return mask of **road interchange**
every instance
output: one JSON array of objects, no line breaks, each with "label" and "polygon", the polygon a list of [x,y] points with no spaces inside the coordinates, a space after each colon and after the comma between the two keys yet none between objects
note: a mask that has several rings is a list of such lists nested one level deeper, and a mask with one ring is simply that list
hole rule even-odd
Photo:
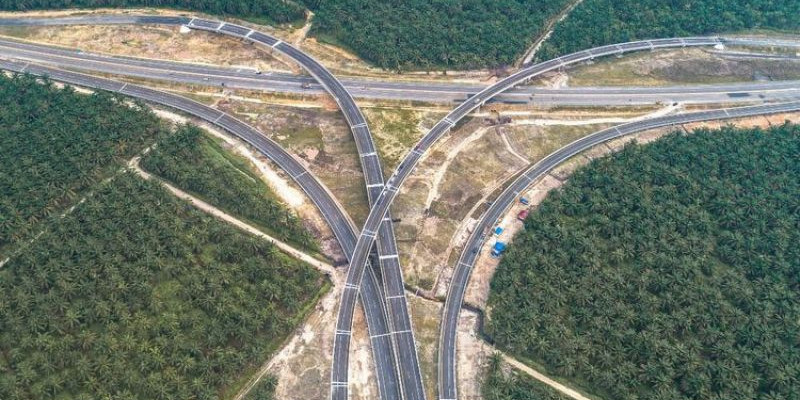
[{"label": "road interchange", "polygon": [[[393,241],[393,237],[383,236],[383,226],[389,226],[391,222],[388,212],[392,202],[404,180],[410,173],[426,151],[442,136],[446,133],[462,118],[474,110],[510,88],[522,82],[545,72],[589,59],[632,51],[662,48],[692,46],[708,46],[723,43],[724,39],[716,38],[683,38],[681,39],[667,39],[637,42],[606,46],[577,53],[526,68],[495,84],[482,90],[466,102],[462,104],[436,125],[403,160],[384,186],[382,182],[382,171],[380,182],[369,180],[367,170],[375,170],[380,171],[380,165],[376,157],[368,156],[368,158],[375,158],[376,162],[364,162],[364,168],[367,179],[368,189],[373,206],[364,228],[359,236],[353,248],[353,256],[348,274],[348,284],[351,285],[351,274],[354,278],[352,282],[358,282],[358,285],[350,286],[353,292],[352,301],[343,297],[340,307],[354,307],[355,297],[358,293],[372,245],[376,237],[382,238],[378,242],[378,246],[387,240]],[[691,114],[684,114],[683,116],[673,116],[634,123],[636,127],[630,129],[642,130],[677,123],[681,123],[679,119],[670,120],[670,118],[685,117]],[[235,28],[227,26],[231,24],[213,25],[204,20],[190,20],[186,23],[193,28],[218,31],[230,30],[229,34],[242,35],[242,31],[235,31]],[[739,109],[728,109],[711,112],[692,113],[694,118],[717,119],[728,117],[752,115],[757,114],[737,114]],[[798,103],[786,103],[788,104],[747,107],[752,110],[760,110],[761,114],[785,111],[797,111]],[[452,384],[447,384],[453,388],[443,387],[443,382],[449,379],[443,378],[440,364],[439,395],[440,399],[457,399],[454,385],[455,379],[454,364],[453,362]],[[357,118],[348,118],[348,113],[345,106],[340,103],[347,119],[354,131],[357,143],[360,137],[368,137],[370,132],[366,129],[366,136],[357,132],[359,128],[366,127],[366,122]],[[599,138],[608,136],[609,139],[618,135],[636,132],[636,130],[626,131],[628,125],[624,125],[615,130],[602,131],[589,137]],[[396,259],[396,248],[387,247],[382,254]],[[338,397],[338,392],[332,388],[332,398],[347,398],[347,393],[345,385],[344,397]],[[278,41],[268,45],[277,49],[286,43]],[[583,142],[579,141],[571,145],[580,147],[594,142],[590,141]],[[343,93],[329,87],[327,89],[332,93],[346,94],[347,90],[342,87]],[[446,314],[442,321],[443,327],[442,331],[444,336],[444,324],[449,320]],[[359,154],[370,154],[369,151],[365,152],[359,147]],[[398,281],[402,291],[402,275]],[[374,152],[374,144],[370,149],[367,144],[367,150]],[[337,94],[333,94],[338,103],[340,99]],[[250,31],[245,35],[257,36]],[[332,376],[332,383],[337,382],[336,378]],[[146,22],[137,23],[154,23],[145,18]],[[352,326],[352,311],[350,317],[350,326]],[[411,338],[411,346],[414,347],[413,336]],[[468,274],[463,284],[465,286],[468,279]],[[451,284],[450,290],[452,291],[454,286],[459,286]],[[226,119],[223,115],[218,122]],[[407,315],[407,305],[403,314]],[[302,60],[304,55],[297,55]],[[458,301],[459,306],[454,308],[460,309],[460,301]],[[548,155],[543,162],[550,159]],[[448,302],[451,297],[448,291]],[[319,79],[315,72],[311,73]],[[457,320],[457,312],[453,320]],[[550,156],[556,157],[557,152]],[[117,90],[127,90],[123,87]],[[403,303],[405,303],[405,298],[403,293]],[[346,335],[349,339],[349,329]],[[408,324],[408,331],[412,330]],[[391,232],[390,226],[387,234]],[[449,308],[446,304],[445,311]],[[361,157],[363,163],[365,157]],[[337,323],[337,329],[341,327]],[[390,297],[390,308],[392,302]],[[457,303],[454,299],[453,304]],[[459,266],[463,265],[459,262]]]},{"label": "road interchange", "polygon": [[[342,112],[353,134],[364,174],[368,197],[371,205],[385,184],[380,160],[366,121],[353,99],[341,83],[323,66],[305,53],[279,39],[247,27],[225,22],[198,18],[163,16],[102,15],[96,16],[53,18],[16,18],[0,19],[0,26],[105,25],[132,24],[177,25],[242,38],[280,52],[294,60],[318,81],[334,99]],[[372,259],[380,265],[383,288],[380,304],[373,306],[382,308],[386,312],[388,329],[386,333],[370,334],[372,347],[382,346],[381,355],[393,351],[394,371],[387,364],[389,357],[375,357],[378,385],[381,398],[388,399],[399,397],[409,399],[421,400],[425,398],[413,330],[408,310],[396,243],[390,217],[388,223],[373,232],[381,237],[377,242],[377,256]],[[349,398],[349,350],[351,339],[355,304],[359,296],[362,275],[357,285],[348,280],[343,289],[341,304],[350,304],[349,313],[339,313],[334,338],[333,361],[331,367],[330,391],[332,400]],[[361,297],[371,303],[372,297]],[[394,389],[399,389],[399,395]]]},{"label": "road interchange", "polygon": [[[349,258],[352,254],[357,234],[355,225],[327,188],[306,168],[278,144],[243,122],[225,113],[183,97],[134,85],[26,63],[4,61],[0,61],[0,69],[48,77],[60,82],[118,93],[179,110],[221,128],[248,143],[272,161],[296,182],[317,207],[331,228],[345,255]],[[361,294],[363,306],[368,323],[369,335],[381,338],[387,336],[390,332],[385,313],[381,306],[381,292],[378,280],[374,272],[370,269]],[[372,349],[375,365],[379,372],[378,381],[386,398],[400,398],[400,391],[394,378],[394,356],[388,338],[373,342]]]}]

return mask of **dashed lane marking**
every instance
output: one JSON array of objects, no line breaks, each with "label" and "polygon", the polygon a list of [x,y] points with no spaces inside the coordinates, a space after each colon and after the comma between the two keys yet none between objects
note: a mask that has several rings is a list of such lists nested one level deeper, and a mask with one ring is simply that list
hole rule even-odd
[{"label": "dashed lane marking", "polygon": [[308,173],[308,171],[304,171],[298,174],[293,176],[293,180],[294,178],[295,180],[299,178]]},{"label": "dashed lane marking", "polygon": [[390,255],[385,255],[379,256],[379,259],[382,260],[399,258],[399,255],[397,254],[394,254]]}]

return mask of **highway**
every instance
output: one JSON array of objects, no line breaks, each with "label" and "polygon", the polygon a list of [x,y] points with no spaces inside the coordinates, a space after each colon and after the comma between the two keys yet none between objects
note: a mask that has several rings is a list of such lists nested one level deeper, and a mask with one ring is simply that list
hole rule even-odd
[{"label": "highway", "polygon": [[440,399],[457,399],[456,343],[459,314],[472,269],[480,254],[480,250],[486,237],[491,236],[491,230],[503,214],[530,185],[537,181],[556,166],[572,157],[601,143],[623,136],[656,128],[686,123],[744,117],[794,111],[800,111],[800,102],[784,103],[732,108],[682,114],[667,116],[625,124],[602,130],[587,136],[565,146],[532,165],[517,177],[513,181],[491,204],[487,211],[482,215],[468,239],[455,266],[442,313],[439,349],[439,376],[447,380],[439,384],[453,389],[444,394]]},{"label": "highway", "polygon": [[[255,69],[227,67],[106,55],[0,38],[0,56],[7,59],[25,60],[66,69],[96,72],[195,85],[268,91],[301,95],[325,93],[323,89],[313,78],[278,72],[256,73]],[[658,87],[581,87],[555,89],[531,87],[513,88],[496,96],[495,101],[516,104],[530,104],[540,106],[615,106],[678,102],[685,103],[731,103],[765,101],[783,101],[800,98],[800,86],[797,81],[780,81],[686,86]],[[375,99],[410,100],[440,103],[461,102],[486,87],[481,85],[454,82],[450,83],[438,83],[387,81],[360,78],[344,78],[340,80],[347,91],[355,97]]]},{"label": "highway", "polygon": [[[335,235],[345,255],[349,258],[354,248],[357,235],[355,225],[327,188],[300,162],[276,143],[245,123],[227,114],[184,97],[143,87],[27,63],[0,61],[0,69],[50,77],[54,80],[75,85],[114,92],[177,109],[206,121],[227,131],[256,148],[259,152],[274,162],[296,182],[318,208]],[[381,338],[387,337],[390,332],[385,312],[382,306],[382,295],[377,278],[371,268],[361,290],[362,303],[368,323],[369,335]],[[400,398],[400,389],[396,383],[394,355],[388,339],[373,340],[372,351],[378,373],[387,378],[383,382],[382,393],[386,393],[386,398]]]},{"label": "highway", "polygon": [[[525,68],[514,74],[483,90],[456,108],[434,126],[414,147],[405,157],[387,181],[370,212],[358,238],[348,273],[348,282],[357,282],[362,279],[372,245],[375,241],[378,232],[401,185],[411,173],[426,151],[465,116],[498,94],[538,75],[579,62],[605,56],[619,54],[630,51],[645,50],[660,48],[716,45],[720,43],[719,38],[676,38],[626,43],[596,48],[572,54]],[[439,395],[441,399],[455,399],[455,379],[446,376],[439,379]],[[340,315],[352,314],[354,302],[341,302],[340,307]]]},{"label": "highway", "polygon": [[[434,126],[407,155],[384,185],[379,161],[365,122],[346,89],[335,80],[324,79],[327,71],[306,55],[279,40],[239,26],[212,21],[174,17],[148,17],[116,16],[112,17],[84,17],[59,19],[84,24],[89,20],[94,23],[185,24],[193,28],[219,32],[249,39],[282,52],[295,59],[309,71],[338,102],[353,131],[362,161],[372,208],[353,249],[346,287],[340,305],[334,359],[343,361],[333,363],[331,398],[347,399],[347,354],[339,354],[348,346],[355,302],[374,243],[378,237],[379,261],[398,260],[390,227],[389,209],[400,187],[427,150],[465,116],[509,89],[544,73],[595,58],[635,51],[723,44],[736,44],[738,39],[725,39],[713,37],[701,37],[649,40],[604,46],[575,53],[528,67],[478,92],[456,108]],[[419,376],[417,356],[402,353],[402,347],[415,350],[410,320],[403,330],[390,326],[392,342],[398,352],[398,362],[416,361],[416,372],[399,367],[403,388],[407,388],[406,383]],[[442,368],[440,363],[439,396],[443,400],[456,398],[455,369]],[[401,314],[408,318],[404,292],[396,296],[397,303],[404,306],[395,308],[391,292],[387,290],[390,325],[401,321],[394,318]],[[385,289],[392,287],[391,278],[387,279],[386,264],[381,263]],[[19,24],[21,20],[0,20],[0,24]],[[443,329],[448,324],[456,324],[446,318],[442,321]],[[42,24],[59,24],[48,19]],[[396,276],[397,280],[402,288],[402,276]],[[641,122],[646,125],[657,119]],[[728,114],[736,109],[722,110]],[[403,396],[407,399],[410,392],[404,392]],[[756,106],[757,107],[775,107],[779,105]],[[380,335],[372,340],[386,337]],[[701,115],[714,112],[695,113]],[[343,376],[346,380],[336,380]],[[398,313],[391,310],[406,311]]]},{"label": "highway", "polygon": [[[294,60],[313,76],[336,101],[353,133],[363,170],[370,204],[374,202],[384,183],[384,177],[377,151],[365,119],[351,96],[340,82],[322,65],[306,54],[281,40],[249,28],[224,22],[197,18],[148,16],[95,16],[84,18],[38,19],[5,19],[0,24],[51,25],[64,24],[155,24],[184,25],[191,28],[218,33],[245,39],[280,52]],[[390,222],[370,233],[379,233],[380,239],[377,243],[377,261],[380,265],[385,303],[381,301],[387,313],[388,331],[384,334],[370,334],[372,346],[390,346],[394,353],[395,371],[390,373],[389,366],[381,364],[388,358],[376,358],[377,377],[380,396],[385,399],[395,398],[395,393],[388,392],[399,381],[400,397],[406,399],[421,400],[425,399],[413,330],[410,321],[394,234]],[[362,282],[362,273],[356,279],[349,274],[342,296],[341,304],[347,304],[346,313],[339,313],[336,328],[331,375],[331,400],[348,399],[349,349],[353,323],[353,312]],[[368,303],[372,298],[364,297]]]},{"label": "highway", "polygon": [[[368,195],[371,205],[383,185],[383,174],[379,158],[365,119],[353,99],[341,83],[322,65],[301,51],[281,40],[246,27],[219,21],[181,17],[120,15],[104,16],[92,16],[53,18],[16,18],[0,19],[0,26],[102,25],[123,24],[145,24],[184,25],[193,29],[209,31],[245,39],[280,52],[294,60],[313,76],[336,101],[343,113],[354,135],[365,177]],[[380,264],[380,272],[383,282],[383,291],[377,298],[379,304],[371,304],[375,297],[361,296],[366,308],[381,308],[386,312],[388,329],[385,333],[370,333],[371,342],[375,356],[376,372],[380,397],[384,399],[404,398],[424,400],[425,396],[420,373],[415,341],[407,306],[394,234],[390,222],[370,234],[378,233],[382,239],[377,242],[378,257],[372,259]],[[352,330],[353,312],[362,284],[363,272],[355,281],[349,273],[340,303],[348,305],[346,313],[339,313],[336,328],[331,375],[331,400],[348,399],[348,383],[349,349]],[[393,353],[393,369],[386,354]]]}]

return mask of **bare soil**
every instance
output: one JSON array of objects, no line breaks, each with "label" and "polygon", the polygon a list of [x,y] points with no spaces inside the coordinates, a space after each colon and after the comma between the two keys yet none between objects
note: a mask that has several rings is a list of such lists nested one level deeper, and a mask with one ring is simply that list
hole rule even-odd
[{"label": "bare soil", "polygon": [[368,212],[365,188],[356,146],[351,133],[343,117],[339,112],[326,109],[301,108],[246,102],[234,100],[224,100],[217,105],[220,109],[238,116],[281,145],[305,164],[331,191],[353,218],[357,225],[361,225]]},{"label": "bare soil", "polygon": [[428,399],[436,399],[438,376],[437,355],[442,304],[438,302],[427,300],[410,294],[407,295],[409,310],[412,322],[418,352],[418,356],[426,395]]},{"label": "bare soil", "polygon": [[179,33],[179,27],[175,26],[147,25],[143,26],[122,25],[118,26],[57,26],[35,27],[0,27],[0,34],[19,38],[30,41],[61,46],[91,52],[186,62],[250,68],[254,70],[291,72],[294,68],[285,62],[270,55],[269,51],[234,38],[203,31],[193,30],[186,34]]},{"label": "bare soil", "polygon": [[788,60],[771,60],[761,59],[737,60],[726,58],[705,49],[695,48],[664,50],[652,52],[642,52],[626,55],[621,58],[606,58],[591,64],[574,67],[568,71],[570,86],[658,86],[673,84],[705,84],[750,81],[761,79],[783,80],[800,78],[800,62]]}]

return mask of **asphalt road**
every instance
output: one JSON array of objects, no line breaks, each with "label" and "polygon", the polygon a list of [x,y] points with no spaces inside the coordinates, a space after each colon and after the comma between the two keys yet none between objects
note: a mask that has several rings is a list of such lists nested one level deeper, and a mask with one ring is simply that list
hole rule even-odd
[{"label": "asphalt road", "polygon": [[[384,184],[381,164],[366,121],[352,97],[338,80],[318,62],[306,54],[281,40],[249,28],[224,22],[197,18],[153,16],[91,16],[82,17],[43,19],[7,19],[0,21],[0,25],[116,24],[157,24],[184,25],[188,27],[246,39],[280,52],[298,62],[337,102],[352,130],[359,153],[371,206]],[[380,236],[377,245],[378,261],[383,282],[383,294],[385,301],[373,306],[385,306],[389,331],[385,334],[370,334],[373,350],[377,346],[386,347],[388,340],[394,353],[395,370],[392,374],[388,365],[383,365],[386,357],[375,357],[380,395],[383,399],[395,398],[395,393],[390,391],[399,380],[400,398],[419,400],[425,399],[413,331],[410,321],[394,234],[390,219],[387,224],[378,227],[371,234]],[[360,292],[363,274],[359,274],[356,280],[349,272],[341,303],[348,305],[338,314],[331,372],[331,399],[347,400],[348,394],[349,345],[352,332],[354,307]],[[364,302],[370,302],[372,298],[363,297]]]},{"label": "asphalt road", "polygon": [[[605,56],[621,54],[627,52],[661,48],[703,46],[709,46],[722,43],[721,39],[714,37],[695,37],[693,38],[681,38],[650,40],[604,46],[571,54],[525,68],[485,89],[457,107],[431,129],[406,156],[388,180],[376,203],[371,209],[357,242],[348,273],[348,280],[359,280],[363,275],[370,249],[378,231],[400,187],[424,154],[439,138],[448,132],[462,118],[500,93],[538,75],[579,62]],[[442,374],[439,378],[439,397],[443,400],[457,398],[456,377],[450,373],[451,368],[439,368]],[[341,303],[340,313],[352,312],[345,308],[354,306],[349,303]],[[455,324],[456,321],[443,320],[443,325]]]},{"label": "asphalt road", "polygon": [[[76,50],[0,38],[0,57],[30,61],[66,69],[88,71],[204,86],[237,88],[297,94],[319,94],[325,91],[313,78],[277,72],[256,73],[254,69],[215,66],[117,56],[110,56]],[[726,103],[768,101],[783,101],[800,98],[800,86],[797,81],[755,82],[729,84],[636,88],[626,87],[582,87],[555,89],[528,87],[512,88],[493,99],[499,102],[545,106],[615,106],[678,102],[685,103]],[[459,83],[439,83],[383,81],[360,78],[345,78],[340,80],[347,91],[356,97],[377,99],[410,100],[443,103],[461,102],[487,86]]]},{"label": "asphalt road", "polygon": [[[27,63],[0,60],[0,69],[28,73],[42,76],[47,75],[53,80],[85,87],[115,92],[177,109],[206,121],[227,131],[253,146],[261,153],[274,162],[294,180],[316,205],[331,228],[346,256],[351,257],[355,245],[357,234],[355,226],[340,204],[336,202],[328,189],[321,184],[315,176],[290,154],[276,143],[245,123],[229,115],[184,97],[143,87]],[[378,372],[387,378],[382,389],[387,398],[400,398],[400,389],[396,382],[394,355],[388,337],[390,330],[383,307],[382,294],[377,276],[370,267],[362,286],[361,295],[370,335],[379,338],[374,340],[372,350]]]},{"label": "asphalt road", "polygon": [[443,309],[439,351],[439,376],[445,380],[439,383],[453,389],[443,395],[441,399],[457,399],[456,374],[456,352],[457,326],[462,303],[473,266],[478,258],[485,238],[491,236],[491,230],[504,213],[532,183],[537,181],[556,166],[574,156],[599,144],[618,137],[655,128],[693,122],[744,117],[792,111],[800,111],[800,102],[785,103],[723,109],[667,116],[625,124],[599,131],[569,144],[554,152],[531,166],[516,178],[492,203],[488,210],[482,215],[468,239],[456,264]]},{"label": "asphalt road", "polygon": [[[348,284],[354,290],[346,290],[340,305],[340,321],[347,321],[347,325],[337,326],[343,328],[352,326],[352,311],[355,305],[355,300],[373,243],[378,235],[384,238],[381,232],[384,220],[388,221],[387,212],[400,186],[424,153],[432,145],[464,116],[506,90],[542,73],[564,67],[571,64],[599,57],[632,51],[672,47],[705,46],[723,43],[734,43],[717,38],[680,38],[643,41],[605,46],[568,55],[526,68],[481,91],[450,113],[427,134],[407,156],[384,186],[379,182],[369,180],[370,171],[380,170],[380,165],[374,153],[374,145],[365,149],[359,146],[365,173],[368,177],[368,190],[371,199],[376,199],[364,228],[359,236],[355,246],[348,276]],[[294,58],[303,65],[312,65],[306,69],[318,79],[342,106],[342,100],[350,97],[344,87],[331,86],[328,81],[319,77],[328,71],[317,70],[312,59],[278,40],[242,27],[210,21],[192,19],[149,17],[127,17],[110,17],[113,21],[98,20],[97,23],[181,23],[199,29],[222,32],[247,38],[276,49]],[[352,127],[357,143],[372,143],[358,138],[370,135],[363,120],[354,119],[354,111],[345,105],[341,108]],[[440,377],[440,399],[455,398],[455,375],[451,377]],[[342,365],[334,364],[332,398],[346,398],[346,384],[342,385],[343,390],[336,390],[336,381],[337,371]],[[342,334],[349,346],[350,331],[341,329]],[[396,253],[383,253],[390,259],[396,259]],[[338,339],[335,347],[345,347]],[[118,22],[133,18],[135,22]],[[400,346],[400,341],[395,341],[394,346]],[[338,397],[342,392],[345,397]],[[443,324],[450,323],[446,319]],[[346,363],[344,374],[346,378]]]}]

